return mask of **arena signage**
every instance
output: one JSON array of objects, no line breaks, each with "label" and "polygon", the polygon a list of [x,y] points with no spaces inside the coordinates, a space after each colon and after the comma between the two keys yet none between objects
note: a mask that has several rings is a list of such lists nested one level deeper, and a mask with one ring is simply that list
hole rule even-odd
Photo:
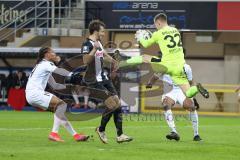
[{"label": "arena signage", "polygon": [[[4,24],[6,24],[15,20],[16,18],[18,23],[18,24],[22,23],[31,18],[35,17],[35,9],[31,7],[35,6],[35,3],[39,4],[39,3],[43,2],[38,0],[37,1],[33,0],[24,1],[24,2],[17,0],[1,0],[0,3],[0,26]],[[37,14],[38,14],[42,13],[43,9],[44,11],[47,9],[39,8],[36,10]],[[34,23],[28,23],[28,25],[24,27],[33,27]],[[43,4],[39,7],[46,7],[47,3],[41,3]],[[42,14],[41,18],[47,17],[47,14]],[[14,25],[11,25],[7,27],[14,27]],[[39,20],[39,24],[40,22],[42,20]]]},{"label": "arena signage", "polygon": [[128,2],[115,2],[117,3],[113,3],[113,8],[116,9],[157,9],[158,7],[158,3],[153,3],[145,2],[147,3],[140,2],[136,2],[132,3]]},{"label": "arena signage", "polygon": [[180,29],[210,30],[216,30],[217,8],[217,2],[165,2],[133,1],[86,1],[86,28],[92,19],[100,19],[104,21],[109,29],[120,29],[124,30],[135,29],[139,29],[143,28],[152,29],[156,27],[153,24],[153,20],[155,15],[161,12],[165,12],[168,16],[168,20],[170,24]]},{"label": "arena signage", "polygon": [[26,15],[25,15],[27,11],[22,9],[23,10],[18,9],[20,10],[14,9],[10,9],[12,8],[5,5],[7,4],[0,4],[0,24],[3,24],[15,19],[18,17],[22,17],[18,19],[20,20],[18,21],[23,22],[27,19]]}]

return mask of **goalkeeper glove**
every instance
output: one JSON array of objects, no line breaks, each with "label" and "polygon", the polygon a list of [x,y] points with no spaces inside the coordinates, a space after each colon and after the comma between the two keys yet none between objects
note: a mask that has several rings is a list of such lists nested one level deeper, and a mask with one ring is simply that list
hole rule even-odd
[{"label": "goalkeeper glove", "polygon": [[135,39],[137,40],[138,43],[141,39],[145,39],[146,40],[151,38],[152,34],[149,30],[138,30],[135,35]]}]

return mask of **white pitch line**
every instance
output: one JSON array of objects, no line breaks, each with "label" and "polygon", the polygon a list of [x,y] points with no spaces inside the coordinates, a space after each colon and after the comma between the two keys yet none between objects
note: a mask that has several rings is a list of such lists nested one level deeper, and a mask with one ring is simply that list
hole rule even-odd
[{"label": "white pitch line", "polygon": [[[0,131],[24,131],[39,130],[49,130],[52,128],[0,128]],[[168,126],[126,126],[123,128],[131,128],[129,129],[134,128],[132,129],[137,128],[168,128]],[[220,127],[224,127],[228,128],[229,127],[240,128],[240,126],[236,125],[232,126],[228,126],[216,125],[200,125],[199,128],[207,128],[211,127],[209,128]],[[97,127],[79,127],[81,128],[77,128],[80,129],[94,129]],[[188,128],[193,126],[189,125],[186,125],[188,126],[182,126],[178,128]]]},{"label": "white pitch line", "polygon": [[[0,131],[22,131],[37,130],[48,130],[52,128],[0,128]],[[94,129],[97,127],[80,127],[82,128],[78,128],[81,129]]]},{"label": "white pitch line", "polygon": [[36,130],[40,130],[51,129],[49,128],[0,128],[0,131],[23,131]]}]

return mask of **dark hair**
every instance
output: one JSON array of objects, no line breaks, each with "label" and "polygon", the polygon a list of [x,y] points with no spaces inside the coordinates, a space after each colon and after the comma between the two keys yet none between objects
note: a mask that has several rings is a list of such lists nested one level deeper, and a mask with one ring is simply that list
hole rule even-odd
[{"label": "dark hair", "polygon": [[47,52],[52,48],[49,47],[41,47],[43,48],[39,48],[41,49],[39,50],[36,64],[38,64],[41,60],[42,62],[42,60]]},{"label": "dark hair", "polygon": [[167,21],[167,15],[164,13],[161,13],[157,14],[154,18],[154,22],[157,20]]},{"label": "dark hair", "polygon": [[89,33],[92,34],[95,32],[93,31],[99,31],[100,30],[100,26],[104,27],[105,29],[105,25],[102,21],[98,20],[92,20],[89,24],[88,30],[89,28]]}]

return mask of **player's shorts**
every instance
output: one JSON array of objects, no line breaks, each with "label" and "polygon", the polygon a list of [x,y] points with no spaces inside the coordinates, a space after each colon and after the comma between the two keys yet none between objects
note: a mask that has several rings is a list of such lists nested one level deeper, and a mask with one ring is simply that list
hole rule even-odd
[{"label": "player's shorts", "polygon": [[92,84],[91,84],[87,86],[91,88],[90,91],[90,96],[91,98],[95,98],[103,100],[103,101],[107,99],[108,97],[117,95],[117,92],[111,81],[112,80],[104,80],[106,81],[99,82]]},{"label": "player's shorts", "polygon": [[169,74],[171,77],[174,83],[178,85],[187,84],[189,83],[186,75],[184,71],[184,62],[174,63],[176,62],[172,63],[154,62],[156,63],[152,62],[151,65],[154,71],[154,72],[159,73],[159,72],[162,73]]},{"label": "player's shorts", "polygon": [[28,103],[33,106],[36,107],[43,108],[41,109],[47,110],[49,106],[51,100],[54,95],[50,93],[45,91],[33,90],[26,90],[26,98]]},{"label": "player's shorts", "polygon": [[182,107],[184,102],[184,101],[186,98],[186,97],[180,88],[173,88],[171,91],[166,94],[163,94],[162,97],[162,103],[165,97],[167,97],[171,98],[173,101],[174,99],[175,105],[176,103],[181,105]]}]

